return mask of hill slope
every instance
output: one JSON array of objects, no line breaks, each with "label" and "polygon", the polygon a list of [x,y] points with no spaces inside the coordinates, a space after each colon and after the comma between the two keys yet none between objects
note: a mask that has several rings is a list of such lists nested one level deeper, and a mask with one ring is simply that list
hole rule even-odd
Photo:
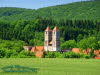
[{"label": "hill slope", "polygon": [[100,14],[99,16],[100,8],[100,1],[90,1],[86,2],[79,2],[67,4],[55,6],[42,8],[35,10],[30,9],[14,8],[9,8],[11,7],[7,8],[0,8],[0,19],[3,20],[9,20],[9,21],[22,19],[27,20],[29,20],[35,18],[39,16],[45,18],[52,18],[57,20],[64,19],[83,19],[96,20],[100,20]]}]

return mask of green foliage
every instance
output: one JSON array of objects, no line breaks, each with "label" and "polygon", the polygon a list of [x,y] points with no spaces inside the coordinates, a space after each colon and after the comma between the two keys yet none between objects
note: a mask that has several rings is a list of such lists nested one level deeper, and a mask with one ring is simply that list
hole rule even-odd
[{"label": "green foliage", "polygon": [[23,51],[20,52],[18,56],[20,58],[29,58],[33,57],[34,58],[35,57],[35,53],[23,50]]},{"label": "green foliage", "polygon": [[99,48],[97,49],[100,49],[100,41],[98,41],[98,46]]},{"label": "green foliage", "polygon": [[96,56],[94,53],[94,50],[91,50],[90,55],[91,59],[92,58]]},{"label": "green foliage", "polygon": [[[65,52],[62,54],[59,52],[46,52],[44,55],[45,58],[86,58],[87,59],[92,58],[96,55],[92,54],[88,55],[84,54],[75,53],[71,51],[67,51],[69,52]],[[93,57],[93,55],[94,55],[94,56]]]},{"label": "green foliage", "polygon": [[15,73],[17,72],[14,73],[10,72],[12,73],[8,73],[2,72],[2,69],[0,69],[0,75],[66,75],[66,74],[71,75],[96,75],[100,74],[100,70],[98,69],[100,69],[100,65],[98,64],[100,64],[100,60],[88,59],[89,60],[85,59],[67,59],[67,58],[65,59],[61,58],[63,59],[57,58],[49,58],[41,59],[35,58],[37,59],[29,58],[16,58],[18,59],[12,58],[8,58],[10,59],[0,59],[0,61],[3,61],[1,62],[0,63],[0,68],[1,68],[12,65],[17,65],[33,68],[39,68],[39,72],[38,70],[36,74],[32,73],[34,72],[30,73],[29,71],[29,73],[25,72],[24,74],[24,72],[20,73]]},{"label": "green foliage", "polygon": [[77,44],[76,44],[75,40],[70,40],[68,41],[67,41],[62,44],[61,45],[61,50],[64,49],[73,48],[77,48]]},{"label": "green foliage", "polygon": [[98,49],[99,47],[98,41],[97,41],[96,37],[88,37],[90,38],[85,38],[79,41],[78,43],[78,47],[82,49]]},{"label": "green foliage", "polygon": [[83,39],[79,41],[81,42],[78,43],[78,47],[83,49],[87,49],[88,47],[87,39]]},{"label": "green foliage", "polygon": [[[58,22],[54,20],[50,19],[47,19],[39,18],[37,19],[31,20],[29,21],[21,20],[9,22],[4,21],[0,21],[0,39],[9,40],[22,40],[26,42],[27,43],[29,44],[27,45],[36,45],[34,46],[39,45],[37,46],[43,45],[44,35],[43,36],[44,32],[44,31],[48,25],[53,29],[55,25],[57,25],[61,31],[61,43],[65,42],[64,41],[70,40],[74,40],[81,41],[79,40],[83,39],[84,36],[95,36],[97,40],[98,39],[99,41],[99,34],[98,32],[100,28],[99,23],[100,22],[88,20],[64,20],[66,21],[61,20]],[[9,48],[13,45],[8,43],[10,42],[6,43],[10,45],[6,45],[10,47]],[[87,29],[90,28],[90,30]]]},{"label": "green foliage", "polygon": [[15,40],[12,41],[8,40],[0,40],[0,58],[4,58],[2,57],[9,58],[15,58],[19,57],[19,54],[23,56],[35,57],[33,56],[35,56],[34,53],[32,53],[26,52],[26,55],[25,53],[23,50],[23,46],[27,44],[23,41],[19,41]]},{"label": "green foliage", "polygon": [[55,52],[54,56],[56,57],[54,58],[65,58],[62,56],[64,55],[59,52]]},{"label": "green foliage", "polygon": [[80,58],[81,57],[80,54],[72,52],[73,51],[69,51],[67,52],[66,52],[63,54],[64,58]]},{"label": "green foliage", "polygon": [[30,9],[14,8],[10,8],[6,7],[0,8],[0,19],[3,20],[8,20],[10,21],[17,20],[21,19],[19,20],[30,20],[38,17],[39,16],[43,18],[47,18],[49,17],[57,20],[64,19],[64,20],[67,19],[79,19],[77,20],[82,19],[86,20],[84,19],[91,20],[100,20],[100,14],[99,16],[100,6],[100,1],[88,1],[86,2],[77,2],[68,4],[60,5],[49,7],[41,8],[36,10]]},{"label": "green foliage", "polygon": [[23,50],[23,46],[27,44],[23,41],[19,41],[15,40],[14,41],[6,40],[0,40],[0,46],[1,50],[3,48],[6,50],[14,50],[18,52],[21,52],[19,51]]},{"label": "green foliage", "polygon": [[18,56],[18,53],[14,50],[6,50],[5,57],[7,58],[14,57]]},{"label": "green foliage", "polygon": [[[60,37],[61,43],[61,49],[71,48],[78,47],[82,49],[89,49],[87,48],[96,49],[100,49],[100,16],[99,14],[100,2],[96,1],[92,2],[92,1],[88,2],[78,2],[69,4],[61,5],[56,6],[52,7],[41,8],[36,10],[27,9],[17,8],[0,8],[0,41],[1,57],[2,57],[6,56],[4,55],[6,51],[4,50],[8,50],[7,51],[6,57],[17,57],[17,53],[19,57],[31,57],[31,55],[24,54],[23,50],[23,46],[25,45],[38,46],[43,46],[44,36],[44,31],[48,25],[49,26],[50,26],[52,30],[55,26],[55,25],[59,27],[61,35],[61,39]],[[52,53],[47,53],[47,55],[46,57],[54,58],[63,57],[63,54],[55,53],[50,52]],[[18,41],[18,40],[22,40],[23,41]],[[15,51],[15,52],[12,51],[16,50]],[[3,49],[3,53],[2,51]],[[48,17],[50,18],[47,18]],[[10,41],[11,40],[13,41]],[[33,55],[34,57],[34,54]]]},{"label": "green foliage", "polygon": [[0,50],[0,58],[3,58],[5,55],[5,50],[1,49]]},{"label": "green foliage", "polygon": [[81,53],[81,58],[86,58],[87,59],[92,58],[90,55],[82,54]]},{"label": "green foliage", "polygon": [[62,54],[59,52],[45,52],[44,55],[45,58],[64,58],[63,54]]},{"label": "green foliage", "polygon": [[45,57],[46,58],[55,58],[55,52],[46,52]]},{"label": "green foliage", "polygon": [[79,40],[83,39],[82,33],[81,35],[80,33],[77,37],[77,41],[81,41]]}]

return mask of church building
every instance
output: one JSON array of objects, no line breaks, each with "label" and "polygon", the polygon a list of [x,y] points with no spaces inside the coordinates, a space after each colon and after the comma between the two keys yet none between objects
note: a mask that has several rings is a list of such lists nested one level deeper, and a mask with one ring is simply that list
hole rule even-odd
[{"label": "church building", "polygon": [[45,29],[44,38],[45,36],[44,41],[44,51],[58,51],[59,53],[60,49],[60,31],[58,27],[57,26],[52,30],[51,31],[50,27],[47,27],[46,31]]},{"label": "church building", "polygon": [[31,51],[29,52],[34,52],[37,57],[42,57],[43,56],[43,52],[46,51],[53,51],[60,52],[60,31],[58,27],[56,25],[55,27],[52,31],[50,28],[51,27],[47,27],[45,31],[44,32],[44,46],[23,46],[24,50]]}]

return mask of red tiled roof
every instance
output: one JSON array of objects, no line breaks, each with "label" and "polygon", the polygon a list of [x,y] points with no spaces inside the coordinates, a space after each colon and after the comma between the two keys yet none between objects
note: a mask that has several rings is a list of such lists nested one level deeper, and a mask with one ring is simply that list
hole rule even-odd
[{"label": "red tiled roof", "polygon": [[79,48],[73,48],[72,51],[76,53],[81,53],[79,50]]},{"label": "red tiled roof", "polygon": [[37,51],[35,55],[37,55],[35,56],[40,58],[43,57],[43,51]]},{"label": "red tiled roof", "polygon": [[36,46],[36,48],[39,52],[40,51],[44,50],[44,46]]},{"label": "red tiled roof", "polygon": [[44,50],[44,46],[34,46],[36,47],[32,47],[31,52],[39,51],[43,51]]},{"label": "red tiled roof", "polygon": [[55,28],[54,27],[53,31],[60,31],[58,27],[56,25]]},{"label": "red tiled roof", "polygon": [[96,59],[100,59],[100,57],[96,57],[98,56],[94,57]]},{"label": "red tiled roof", "polygon": [[31,52],[35,52],[36,48],[37,47],[32,47]]},{"label": "red tiled roof", "polygon": [[[90,53],[92,49],[86,49],[88,50],[84,49],[83,48],[82,52],[78,49],[80,48],[73,48],[72,51],[76,53],[79,53],[90,54]],[[94,50],[94,54],[97,56],[99,56],[100,56],[100,50]],[[98,57],[96,57],[96,58],[97,58]],[[100,58],[100,57],[99,57],[99,58]]]},{"label": "red tiled roof", "polygon": [[45,31],[53,31],[49,28],[51,27],[47,27]]},{"label": "red tiled roof", "polygon": [[34,46],[36,47],[32,47],[31,52],[35,52],[35,56],[38,57],[43,57],[43,54],[44,46]]}]

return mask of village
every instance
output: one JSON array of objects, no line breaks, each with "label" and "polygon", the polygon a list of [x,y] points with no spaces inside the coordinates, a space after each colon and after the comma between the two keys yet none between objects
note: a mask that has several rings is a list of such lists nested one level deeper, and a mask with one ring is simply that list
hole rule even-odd
[{"label": "village", "polygon": [[[44,52],[58,52],[63,53],[64,52],[71,51],[75,53],[83,53],[87,55],[89,55],[92,49],[86,49],[88,50],[85,49],[82,51],[81,52],[79,48],[74,48],[68,49],[60,50],[60,31],[58,27],[56,25],[55,27],[52,31],[50,28],[51,27],[47,27],[44,33],[45,34],[44,37],[45,38],[44,42],[44,46],[34,46],[36,47],[32,46],[23,46],[24,50],[31,51],[29,52],[34,52],[36,56],[37,57],[41,57],[42,59]],[[100,50],[94,50],[94,54],[97,55],[95,57],[96,59],[100,59]]]}]

